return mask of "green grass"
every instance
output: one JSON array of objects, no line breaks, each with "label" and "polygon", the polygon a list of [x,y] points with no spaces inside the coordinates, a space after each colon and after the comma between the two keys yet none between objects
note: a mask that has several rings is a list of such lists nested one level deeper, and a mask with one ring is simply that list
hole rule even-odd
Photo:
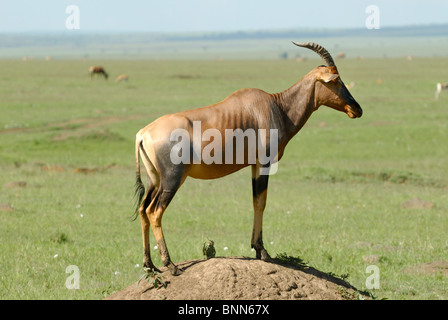
[{"label": "green grass", "polygon": [[[111,61],[101,62],[112,77],[108,81],[88,78],[87,69],[100,61],[3,61],[0,78],[0,204],[11,204],[15,211],[0,210],[0,299],[100,299],[137,281],[142,273],[142,253],[140,221],[130,221],[134,208],[134,136],[139,129],[163,114],[216,103],[238,88],[256,87],[269,92],[278,92],[292,85],[320,62],[313,60],[300,63],[293,61]],[[343,114],[322,106],[288,146],[277,173],[271,177],[263,232],[265,245],[272,256],[285,254],[303,259],[309,265],[319,270],[337,275],[348,275],[347,281],[360,290],[366,290],[366,266],[376,264],[380,271],[380,289],[372,290],[376,298],[401,299],[448,299],[448,278],[442,273],[424,274],[411,271],[414,266],[433,261],[448,261],[446,230],[448,223],[447,103],[448,95],[442,95],[439,102],[434,101],[435,82],[440,81],[440,67],[448,62],[446,58],[416,58],[411,61],[404,59],[338,60],[337,65],[345,83],[355,82],[352,93],[366,112],[361,119],[351,120]],[[250,247],[253,214],[250,170],[246,169],[218,180],[204,181],[189,179],[179,191],[164,216],[163,223],[167,244],[174,262],[202,258],[202,243],[208,239],[214,240],[217,256],[255,256]],[[68,265],[77,265],[80,271],[80,290],[68,290],[65,286]],[[434,204],[431,209],[405,209],[402,203],[417,197]],[[129,74],[128,83],[114,83],[113,78],[122,73]],[[26,181],[26,187],[8,186],[13,181]],[[154,249],[152,253],[156,266],[161,264],[158,254]],[[368,256],[377,257],[374,263],[365,261]]]}]

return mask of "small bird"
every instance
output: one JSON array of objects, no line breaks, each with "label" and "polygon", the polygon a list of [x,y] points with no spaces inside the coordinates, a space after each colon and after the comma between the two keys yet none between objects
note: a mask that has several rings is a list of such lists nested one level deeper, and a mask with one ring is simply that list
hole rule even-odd
[{"label": "small bird", "polygon": [[214,258],[216,253],[214,246],[214,241],[208,239],[203,245],[203,253],[205,257],[206,255],[206,259]]}]

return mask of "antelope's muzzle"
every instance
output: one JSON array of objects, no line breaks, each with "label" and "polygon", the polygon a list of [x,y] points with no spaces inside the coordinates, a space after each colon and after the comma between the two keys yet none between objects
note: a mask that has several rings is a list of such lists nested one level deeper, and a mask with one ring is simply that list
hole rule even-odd
[{"label": "antelope's muzzle", "polygon": [[361,107],[354,99],[349,99],[351,100],[350,103],[345,106],[345,111],[350,118],[359,118],[362,116],[363,112],[362,108]]}]

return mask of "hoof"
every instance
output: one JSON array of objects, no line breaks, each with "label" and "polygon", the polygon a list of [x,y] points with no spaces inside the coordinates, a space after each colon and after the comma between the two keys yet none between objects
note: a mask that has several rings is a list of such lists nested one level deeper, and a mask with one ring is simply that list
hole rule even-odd
[{"label": "hoof", "polygon": [[178,276],[182,274],[181,268],[180,270],[175,264],[171,263],[167,266],[169,270],[173,276]]},{"label": "hoof", "polygon": [[144,264],[143,267],[144,271],[147,273],[154,272],[161,273],[161,271],[152,264],[148,265]]},{"label": "hoof", "polygon": [[263,261],[267,262],[271,262],[272,260],[271,258],[265,249],[264,248],[259,251],[257,251],[256,256],[257,259],[261,259]]},{"label": "hoof", "polygon": [[265,251],[263,252],[262,252],[261,256],[261,260],[267,262],[271,262],[272,260],[268,253]]}]

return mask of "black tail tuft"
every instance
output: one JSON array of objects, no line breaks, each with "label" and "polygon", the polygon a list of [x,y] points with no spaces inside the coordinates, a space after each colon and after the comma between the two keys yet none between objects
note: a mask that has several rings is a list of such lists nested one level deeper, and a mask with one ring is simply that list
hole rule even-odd
[{"label": "black tail tuft", "polygon": [[132,220],[134,220],[137,218],[138,214],[138,210],[142,202],[143,198],[145,194],[145,188],[143,184],[139,174],[137,174],[135,185],[135,197],[137,197],[136,203],[136,207],[134,215]]}]

